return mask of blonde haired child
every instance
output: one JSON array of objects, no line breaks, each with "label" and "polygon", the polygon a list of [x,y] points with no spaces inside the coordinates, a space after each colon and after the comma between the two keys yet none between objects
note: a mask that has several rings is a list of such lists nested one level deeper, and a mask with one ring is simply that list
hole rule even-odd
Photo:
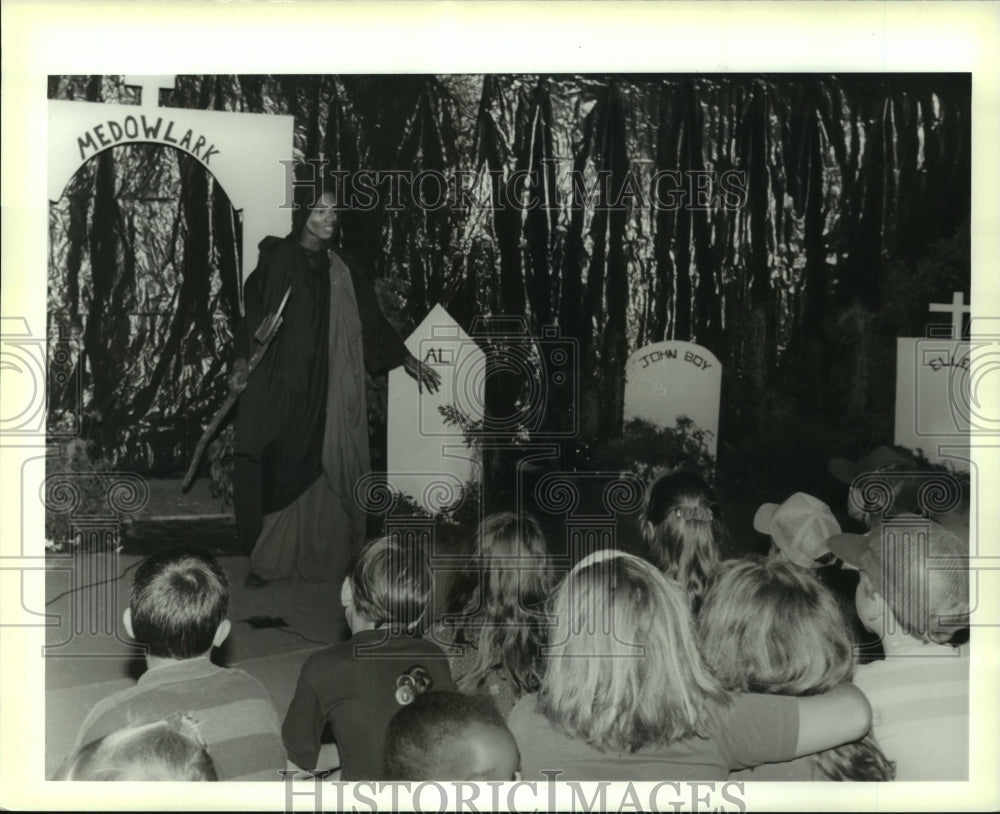
[{"label": "blonde haired child", "polygon": [[[810,570],[782,560],[747,559],[722,563],[706,593],[697,624],[702,653],[709,668],[729,691],[749,693],[769,693],[788,696],[812,696],[851,680],[854,667],[852,658],[853,642],[837,599]],[[849,780],[890,781],[896,772],[870,733],[861,739],[785,763],[767,765],[736,774],[742,780]]]},{"label": "blonde haired child", "polygon": [[105,781],[218,781],[215,768],[195,721],[189,715],[174,715],[167,719],[124,728],[89,743],[74,753],[55,779],[60,780]]},{"label": "blonde haired child", "polygon": [[863,694],[851,685],[841,685],[824,694],[802,699],[749,694],[729,696],[703,663],[696,647],[687,597],[681,587],[643,559],[618,552],[607,557],[589,557],[574,568],[555,592],[552,608],[555,617],[540,693],[521,698],[507,722],[519,745],[525,780],[550,777],[561,780],[725,780],[731,771],[768,762],[783,761],[862,737],[870,725],[870,710]]}]

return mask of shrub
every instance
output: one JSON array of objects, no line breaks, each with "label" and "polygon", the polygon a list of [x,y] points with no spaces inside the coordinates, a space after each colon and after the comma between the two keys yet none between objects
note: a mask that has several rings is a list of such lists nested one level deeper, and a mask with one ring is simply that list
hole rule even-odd
[{"label": "shrub", "polygon": [[[107,493],[111,479],[104,473],[111,473],[113,466],[103,458],[93,457],[94,442],[80,438],[74,438],[65,444],[59,456],[50,455],[46,460],[45,507],[45,525],[46,549],[52,553],[61,553],[73,550],[83,542],[80,537],[72,532],[72,516],[103,515],[108,514]],[[58,510],[70,502],[66,489],[75,491],[73,512]],[[58,478],[60,474],[70,475],[67,479]]]},{"label": "shrub", "polygon": [[711,433],[700,428],[689,418],[682,416],[677,419],[675,428],[661,428],[641,419],[633,419],[625,423],[621,436],[600,442],[578,442],[576,453],[577,468],[601,471],[621,471],[634,473],[647,482],[661,474],[680,468],[691,470],[710,482],[715,478],[715,463],[709,453],[707,441]]},{"label": "shrub", "polygon": [[223,511],[233,507],[233,449],[235,430],[234,422],[229,422],[209,445],[207,452],[210,472],[212,497],[220,500]]}]

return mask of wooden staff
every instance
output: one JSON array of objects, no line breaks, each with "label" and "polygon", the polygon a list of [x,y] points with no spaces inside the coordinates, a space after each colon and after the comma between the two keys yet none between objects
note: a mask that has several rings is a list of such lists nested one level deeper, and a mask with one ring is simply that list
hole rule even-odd
[{"label": "wooden staff", "polygon": [[[270,345],[282,321],[282,313],[291,292],[290,286],[286,291],[276,312],[265,316],[254,336],[258,344],[248,360],[247,369],[247,380],[254,371]],[[202,456],[207,445],[219,428],[223,420],[241,395],[241,390],[231,392],[203,433],[195,449],[192,460],[182,483],[182,492],[187,492],[193,480]]]}]

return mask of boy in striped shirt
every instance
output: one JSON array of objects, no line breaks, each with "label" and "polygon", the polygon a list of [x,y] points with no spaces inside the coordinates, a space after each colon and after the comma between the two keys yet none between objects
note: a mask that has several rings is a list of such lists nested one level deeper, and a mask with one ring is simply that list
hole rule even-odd
[{"label": "boy in striped shirt", "polygon": [[147,670],[134,686],[100,701],[89,713],[77,737],[73,751],[122,728],[160,720],[176,713],[188,714],[198,725],[220,780],[279,780],[286,761],[278,718],[266,690],[256,679],[239,669],[220,668],[210,661],[211,650],[224,642],[232,627],[228,619],[229,593],[227,577],[214,556],[196,547],[177,547],[152,554],[137,569],[123,620],[127,633],[147,647]]}]

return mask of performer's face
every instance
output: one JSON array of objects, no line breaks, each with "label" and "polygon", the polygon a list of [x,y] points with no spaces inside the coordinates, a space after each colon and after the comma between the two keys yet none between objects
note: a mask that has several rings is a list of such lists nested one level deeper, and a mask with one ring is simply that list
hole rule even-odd
[{"label": "performer's face", "polygon": [[339,214],[333,207],[334,200],[332,195],[324,194],[319,202],[313,207],[304,227],[305,232],[323,242],[329,241],[336,233],[339,223]]}]

